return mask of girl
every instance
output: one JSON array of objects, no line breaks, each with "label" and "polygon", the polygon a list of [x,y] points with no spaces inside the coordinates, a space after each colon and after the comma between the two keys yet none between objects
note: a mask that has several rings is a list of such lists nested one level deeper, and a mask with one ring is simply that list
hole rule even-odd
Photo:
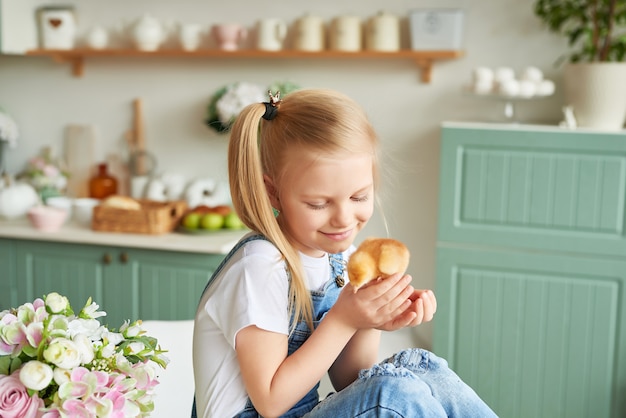
[{"label": "girl", "polygon": [[[354,293],[343,269],[346,260],[354,250],[354,239],[373,214],[375,192],[378,188],[377,137],[363,110],[350,98],[324,88],[292,92],[283,100],[270,94],[270,102],[249,105],[239,115],[233,127],[228,150],[230,186],[234,209],[252,232],[242,239],[225,259],[206,286],[196,314],[193,344],[197,414],[201,417],[305,417],[309,418],[396,417],[494,416],[493,412],[447,366],[445,361],[424,350],[408,349],[376,365],[382,329],[389,331],[430,322],[436,310],[436,298],[430,290],[415,290],[410,284],[411,276],[397,274],[385,280],[375,280]],[[326,372],[337,391],[320,402],[316,388]]]}]

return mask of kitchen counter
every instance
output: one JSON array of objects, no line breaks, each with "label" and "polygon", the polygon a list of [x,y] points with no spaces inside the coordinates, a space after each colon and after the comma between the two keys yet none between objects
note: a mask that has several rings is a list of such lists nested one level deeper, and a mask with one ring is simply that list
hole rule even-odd
[{"label": "kitchen counter", "polygon": [[26,218],[15,220],[0,220],[0,238],[12,238],[53,242],[117,246],[172,251],[212,254],[226,254],[248,230],[228,230],[199,234],[172,233],[160,235],[113,233],[94,231],[89,228],[72,221],[65,224],[58,232],[42,232],[33,228]]}]

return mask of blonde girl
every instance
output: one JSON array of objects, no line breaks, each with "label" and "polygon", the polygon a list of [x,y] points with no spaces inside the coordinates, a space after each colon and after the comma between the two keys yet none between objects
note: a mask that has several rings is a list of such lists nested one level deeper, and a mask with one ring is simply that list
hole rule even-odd
[{"label": "blonde girl", "polygon": [[[377,364],[381,330],[390,331],[431,321],[437,307],[433,291],[413,289],[410,276],[397,274],[385,280],[375,280],[354,293],[343,267],[354,248],[354,240],[372,216],[378,181],[377,135],[360,105],[344,95],[324,88],[295,91],[281,100],[278,93],[266,103],[252,104],[244,109],[233,126],[228,151],[230,189],[234,208],[251,232],[237,244],[214,273],[202,295],[195,318],[194,341],[195,403],[192,415],[208,417],[397,417],[494,416],[493,412],[447,366],[446,361],[422,349],[407,349]],[[327,372],[336,391],[320,402],[317,390],[320,380]]]}]

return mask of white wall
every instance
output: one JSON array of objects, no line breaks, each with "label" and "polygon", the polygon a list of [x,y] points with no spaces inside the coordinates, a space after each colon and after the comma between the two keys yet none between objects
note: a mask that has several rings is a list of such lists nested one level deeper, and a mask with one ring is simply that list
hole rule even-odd
[{"label": "white wall", "polygon": [[[465,56],[460,59],[435,63],[431,85],[421,83],[417,67],[409,60],[268,60],[252,59],[220,60],[197,58],[170,59],[126,58],[87,58],[83,78],[72,77],[69,65],[56,63],[46,57],[0,56],[0,105],[15,118],[21,130],[18,148],[9,152],[8,171],[16,172],[45,145],[51,145],[61,154],[64,127],[69,123],[94,124],[100,131],[100,155],[125,151],[123,136],[132,124],[132,99],[143,98],[148,148],[158,156],[159,169],[191,176],[226,178],[225,155],[227,138],[216,134],[203,125],[205,107],[212,93],[224,84],[237,81],[248,81],[266,85],[276,80],[289,80],[306,87],[330,87],[351,95],[366,108],[382,139],[388,176],[383,192],[383,204],[391,235],[407,243],[412,253],[410,271],[418,287],[434,287],[439,143],[439,124],[445,120],[491,121],[501,120],[502,103],[463,95],[462,87],[469,82],[471,69],[479,65],[494,67],[505,65],[520,71],[528,65],[536,66],[557,83],[557,94],[551,98],[519,104],[517,111],[522,122],[557,123],[561,117],[561,70],[553,65],[565,48],[565,40],[547,32],[532,12],[533,2],[529,0],[476,0],[454,1],[364,0],[354,1],[319,0],[315,2],[288,0],[257,1],[143,0],[72,1],[45,3],[76,4],[82,33],[96,23],[112,27],[148,12],[163,20],[209,24],[227,21],[238,21],[250,27],[260,17],[280,17],[292,22],[307,10],[328,19],[341,14],[353,14],[366,18],[383,9],[403,17],[414,7],[460,7],[466,12]],[[431,339],[431,326],[416,329],[417,343],[429,347]],[[386,235],[378,215],[364,234]]]}]

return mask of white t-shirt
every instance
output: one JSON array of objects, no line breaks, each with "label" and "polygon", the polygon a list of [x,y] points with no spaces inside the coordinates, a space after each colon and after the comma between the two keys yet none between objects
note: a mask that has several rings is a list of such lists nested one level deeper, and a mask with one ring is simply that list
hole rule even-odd
[{"label": "white t-shirt", "polygon": [[[289,287],[285,264],[276,248],[268,241],[259,239],[247,243],[233,255],[202,297],[195,318],[193,345],[193,359],[197,413],[198,417],[210,418],[217,417],[232,417],[244,408],[248,398],[241,376],[235,349],[236,334],[242,329],[252,325],[268,331],[289,335],[288,297]],[[328,256],[313,258],[300,253],[310,290],[320,290],[330,278],[330,267]],[[352,252],[352,247],[345,255]]]}]

